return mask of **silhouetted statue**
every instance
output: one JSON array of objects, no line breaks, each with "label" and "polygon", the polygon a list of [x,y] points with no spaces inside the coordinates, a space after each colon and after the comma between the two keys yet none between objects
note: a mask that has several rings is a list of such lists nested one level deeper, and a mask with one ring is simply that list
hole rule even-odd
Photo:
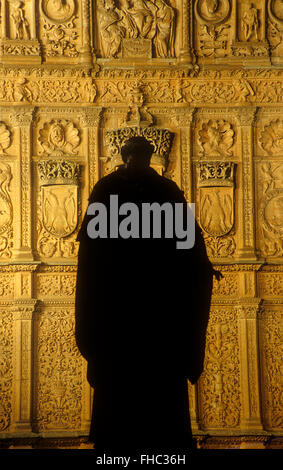
[{"label": "silhouetted statue", "polygon": [[[208,259],[200,229],[196,223],[196,243],[192,249],[176,249],[176,239],[168,238],[99,238],[93,239],[88,236],[87,227],[93,216],[85,215],[78,237],[80,244],[78,266],[76,305],[76,338],[79,349],[88,362],[88,381],[94,388],[94,402],[90,438],[98,452],[107,452],[116,455],[127,455],[146,450],[173,452],[190,449],[193,443],[189,416],[187,379],[194,383],[198,380],[203,368],[206,329],[208,320],[212,285],[213,269]],[[149,166],[154,147],[143,137],[135,137],[128,140],[122,150],[123,165],[96,183],[88,203],[101,202],[109,209],[110,195],[118,195],[120,205],[126,202],[135,203],[140,209],[142,203],[182,203],[187,207],[183,193],[175,183],[160,175]]]}]

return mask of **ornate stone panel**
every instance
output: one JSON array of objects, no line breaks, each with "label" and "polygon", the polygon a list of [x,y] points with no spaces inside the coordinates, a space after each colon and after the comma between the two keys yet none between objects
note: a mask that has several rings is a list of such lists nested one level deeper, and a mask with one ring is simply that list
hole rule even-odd
[{"label": "ornate stone panel", "polygon": [[204,371],[198,383],[189,387],[189,400],[193,430],[201,447],[272,446],[271,433],[276,446],[282,431],[282,406],[279,387],[279,337],[282,306],[282,292],[283,86],[283,9],[281,0],[41,0],[0,0],[0,7],[0,418],[0,439],[32,439],[41,435],[73,438],[87,436],[90,424],[93,392],[86,380],[86,365],[74,344],[74,307],[78,243],[76,238],[94,183],[121,164],[121,145],[129,135],[145,135],[155,148],[152,165],[159,173],[175,181],[182,189],[188,201],[196,203],[196,217],[203,231],[209,258],[224,277],[214,281]]},{"label": "ornate stone panel", "polygon": [[34,412],[36,417],[34,426],[37,431],[50,430],[59,430],[81,429],[82,395],[82,360],[75,344],[74,337],[74,309],[72,305],[60,306],[58,307],[47,307],[37,314],[35,325],[36,345],[35,353],[36,361],[36,373],[35,408]]},{"label": "ornate stone panel", "polygon": [[227,428],[231,429],[238,428],[240,423],[241,404],[240,395],[240,382],[239,335],[237,323],[237,315],[231,304],[228,308],[218,308],[212,307],[210,314],[207,337],[206,354],[204,370],[199,383],[199,410],[200,414],[199,418],[200,424],[202,429],[223,429]]}]

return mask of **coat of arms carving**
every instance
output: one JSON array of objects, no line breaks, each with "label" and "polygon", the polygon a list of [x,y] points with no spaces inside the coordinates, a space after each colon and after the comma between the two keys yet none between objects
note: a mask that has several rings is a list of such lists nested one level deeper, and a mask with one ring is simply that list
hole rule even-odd
[{"label": "coat of arms carving", "polygon": [[208,162],[200,164],[199,183],[200,211],[199,221],[201,226],[206,233],[214,237],[221,237],[227,235],[232,230],[234,223],[234,174],[235,164],[228,162]]},{"label": "coat of arms carving", "polygon": [[79,165],[71,161],[59,160],[45,160],[38,163],[39,176],[40,182],[39,225],[38,251],[41,256],[49,258],[54,256],[57,257],[71,257],[76,255],[76,249],[74,241],[69,238],[77,228],[79,212],[78,208],[79,204],[78,191]]}]

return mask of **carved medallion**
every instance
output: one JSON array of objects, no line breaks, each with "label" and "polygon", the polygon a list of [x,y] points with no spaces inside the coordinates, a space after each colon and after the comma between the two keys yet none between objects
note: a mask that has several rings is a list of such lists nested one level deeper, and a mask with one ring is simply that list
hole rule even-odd
[{"label": "carved medallion", "polygon": [[234,173],[234,163],[212,162],[209,163],[201,163],[200,168],[199,193],[200,201],[200,214],[199,218],[200,224],[204,231],[211,236],[216,237],[220,237],[226,235],[232,230],[234,223],[234,185],[233,181]]},{"label": "carved medallion", "polygon": [[71,19],[75,12],[76,5],[74,0],[42,0],[41,4],[41,8],[44,15],[50,22],[58,24],[67,22]]},{"label": "carved medallion", "polygon": [[283,4],[282,0],[269,0],[268,6],[269,14],[273,20],[274,20],[283,24]]},{"label": "carved medallion", "polygon": [[229,0],[197,0],[195,4],[195,14],[197,19],[200,23],[213,24],[218,24],[224,22],[228,18],[231,9],[231,5]]},{"label": "carved medallion", "polygon": [[270,191],[267,198],[265,202],[264,208],[262,210],[262,215],[265,223],[269,230],[275,234],[275,235],[279,235],[283,236],[283,189],[276,189]]},{"label": "carved medallion", "polygon": [[80,142],[79,131],[72,122],[63,120],[52,120],[51,122],[45,123],[43,127],[40,131],[38,140],[45,153],[50,154],[61,156],[67,153],[77,153],[77,148]]}]

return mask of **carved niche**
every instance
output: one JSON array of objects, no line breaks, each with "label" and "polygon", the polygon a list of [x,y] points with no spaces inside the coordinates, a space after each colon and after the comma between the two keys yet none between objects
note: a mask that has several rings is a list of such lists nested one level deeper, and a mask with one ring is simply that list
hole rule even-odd
[{"label": "carved niche", "polygon": [[6,0],[2,0],[0,6],[2,37],[0,53],[1,61],[5,63],[26,63],[41,64],[40,47],[36,34],[35,1],[18,0],[12,1]]}]

